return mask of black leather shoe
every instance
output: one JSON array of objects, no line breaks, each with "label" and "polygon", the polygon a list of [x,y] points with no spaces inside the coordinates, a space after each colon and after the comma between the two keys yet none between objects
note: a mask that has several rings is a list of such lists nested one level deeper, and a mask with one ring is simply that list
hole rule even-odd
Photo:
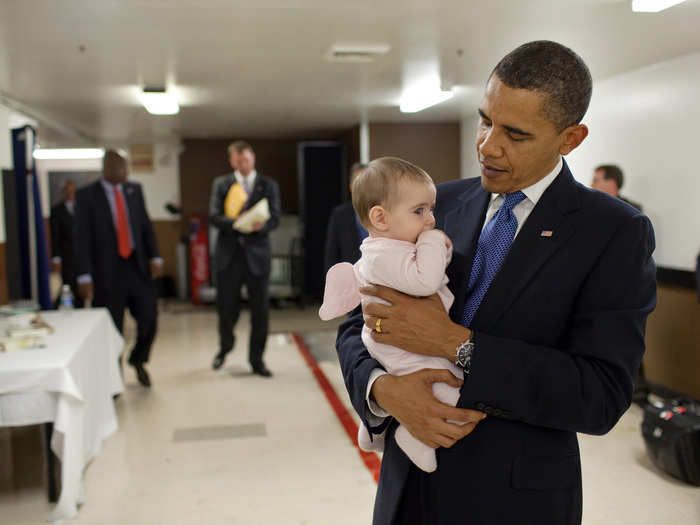
[{"label": "black leather shoe", "polygon": [[254,374],[269,378],[273,375],[270,370],[266,368],[264,364],[260,364],[252,367],[253,371]]},{"label": "black leather shoe", "polygon": [[142,363],[135,363],[131,366],[133,366],[136,372],[137,378],[139,383],[144,387],[149,388],[151,384],[150,378]]},{"label": "black leather shoe", "polygon": [[223,365],[225,360],[225,355],[227,354],[221,353],[220,353],[216,355],[214,360],[212,364],[212,369],[216,370],[220,369]]}]

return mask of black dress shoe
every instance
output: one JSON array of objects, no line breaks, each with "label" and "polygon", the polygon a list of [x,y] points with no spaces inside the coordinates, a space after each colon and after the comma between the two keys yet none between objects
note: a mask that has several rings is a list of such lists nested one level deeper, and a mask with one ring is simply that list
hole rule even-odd
[{"label": "black dress shoe", "polygon": [[225,353],[220,353],[216,355],[214,360],[212,364],[212,369],[216,370],[220,369],[223,365],[225,360]]},{"label": "black dress shoe", "polygon": [[143,363],[133,363],[132,365],[135,369],[138,381],[143,387],[149,388],[151,385],[150,377],[144,367]]},{"label": "black dress shoe", "polygon": [[259,375],[263,377],[272,377],[273,374],[272,374],[270,370],[266,368],[264,364],[259,364],[261,365],[256,365],[252,367],[253,371],[254,374]]}]

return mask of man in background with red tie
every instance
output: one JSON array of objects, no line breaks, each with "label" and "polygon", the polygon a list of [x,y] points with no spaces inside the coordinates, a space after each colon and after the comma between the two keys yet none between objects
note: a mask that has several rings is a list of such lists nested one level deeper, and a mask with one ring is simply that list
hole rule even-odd
[{"label": "man in background with red tie", "polygon": [[124,312],[127,307],[137,323],[137,339],[128,361],[135,369],[139,383],[145,387],[150,387],[151,382],[144,365],[148,362],[151,346],[156,334],[157,324],[157,310],[156,295],[153,279],[161,275],[163,262],[159,255],[154,230],[146,209],[141,187],[138,183],[127,182],[127,160],[115,150],[107,150],[103,160],[103,178],[77,192],[77,278],[81,296],[85,300],[92,300],[93,307],[107,307],[117,328],[123,333]]}]

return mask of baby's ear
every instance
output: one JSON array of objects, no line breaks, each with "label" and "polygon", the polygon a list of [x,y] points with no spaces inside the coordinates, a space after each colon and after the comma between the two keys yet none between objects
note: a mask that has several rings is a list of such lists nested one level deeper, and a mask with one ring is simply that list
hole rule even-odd
[{"label": "baby's ear", "polygon": [[388,212],[383,207],[379,205],[374,205],[370,210],[368,216],[373,228],[381,232],[386,232],[389,228],[389,222]]}]

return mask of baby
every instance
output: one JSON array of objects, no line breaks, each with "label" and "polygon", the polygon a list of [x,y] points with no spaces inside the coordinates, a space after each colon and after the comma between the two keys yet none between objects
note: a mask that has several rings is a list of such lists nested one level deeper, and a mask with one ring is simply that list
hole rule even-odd
[{"label": "baby", "polygon": [[[424,170],[402,159],[386,157],[373,160],[362,173],[357,176],[352,186],[353,205],[361,223],[370,233],[360,246],[362,257],[354,266],[348,263],[338,263],[328,270],[323,304],[319,312],[321,319],[326,320],[342,315],[354,309],[361,302],[360,287],[372,284],[384,285],[412,296],[428,296],[438,293],[446,311],[450,308],[454,298],[447,286],[446,267],[451,260],[452,245],[449,239],[442,231],[434,229],[435,223],[433,212],[436,196],[436,188],[431,178]],[[411,353],[396,347],[375,342],[371,336],[372,329],[364,325],[361,339],[371,355],[392,375],[403,375],[427,368],[448,369],[459,379],[464,378],[462,369],[447,359]],[[433,472],[437,467],[435,451],[412,436],[402,425],[395,432],[395,441],[416,466],[427,472]],[[434,383],[433,394],[444,403],[456,406],[459,396],[459,389],[443,383]],[[358,444],[364,450],[383,451],[384,435],[376,436],[372,442],[368,431],[362,424],[358,433]],[[382,301],[378,298],[365,296],[365,300]]]}]

